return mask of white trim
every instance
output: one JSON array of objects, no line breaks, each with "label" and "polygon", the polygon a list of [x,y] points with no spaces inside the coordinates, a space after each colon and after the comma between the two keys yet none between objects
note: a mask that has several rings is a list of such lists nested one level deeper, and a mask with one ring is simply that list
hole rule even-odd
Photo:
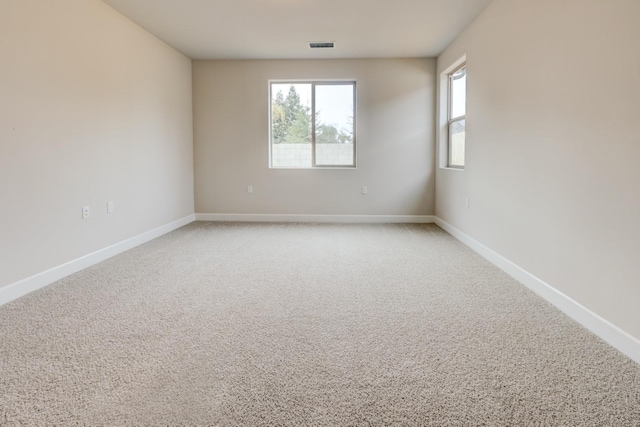
[{"label": "white trim", "polygon": [[431,215],[326,215],[304,214],[231,214],[209,213],[196,213],[196,221],[222,221],[245,222],[303,222],[326,223],[434,223],[435,217]]},{"label": "white trim", "polygon": [[294,215],[272,214],[193,214],[156,228],[19,281],[0,289],[0,306],[46,286],[74,273],[138,246],[195,221],[242,221],[265,222],[308,222],[331,223],[435,223],[440,227],[502,270],[552,304],[563,312],[636,362],[640,364],[640,340],[632,336],[517,265],[436,216],[426,215],[314,215],[302,214]]},{"label": "white trim", "polygon": [[436,216],[435,223],[453,236],[518,281],[523,284],[577,322],[636,362],[640,364],[640,340],[634,337],[582,305],[522,268]]},{"label": "white trim", "polygon": [[185,217],[114,244],[47,270],[16,282],[5,287],[0,288],[0,306],[36,290],[44,287],[72,274],[147,242],[195,221],[195,213]]}]

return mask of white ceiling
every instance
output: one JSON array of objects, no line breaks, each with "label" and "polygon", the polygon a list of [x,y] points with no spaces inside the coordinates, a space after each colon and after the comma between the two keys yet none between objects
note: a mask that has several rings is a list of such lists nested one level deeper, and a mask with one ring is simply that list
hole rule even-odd
[{"label": "white ceiling", "polygon": [[[254,59],[432,57],[437,56],[492,0],[182,0],[103,0],[147,30],[193,59]],[[308,41],[334,41],[337,47],[332,50],[309,50]]]}]

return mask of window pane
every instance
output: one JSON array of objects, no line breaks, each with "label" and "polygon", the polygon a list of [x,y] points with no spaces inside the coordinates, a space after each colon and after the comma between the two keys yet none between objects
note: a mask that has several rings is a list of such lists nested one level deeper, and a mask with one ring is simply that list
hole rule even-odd
[{"label": "window pane", "polygon": [[311,128],[311,84],[293,84],[289,83],[279,84],[273,83],[271,87],[271,167],[312,167]]},{"label": "window pane", "polygon": [[466,114],[466,67],[464,67],[451,75],[451,119],[462,116]]},{"label": "window pane", "polygon": [[354,86],[350,84],[333,85],[329,84],[317,84],[315,88],[315,105],[316,123],[315,134],[316,164],[326,166],[347,166],[354,165]]},{"label": "window pane", "polygon": [[450,151],[449,156],[449,165],[452,166],[463,167],[465,163],[465,120],[461,120],[450,123],[450,143],[449,147]]}]

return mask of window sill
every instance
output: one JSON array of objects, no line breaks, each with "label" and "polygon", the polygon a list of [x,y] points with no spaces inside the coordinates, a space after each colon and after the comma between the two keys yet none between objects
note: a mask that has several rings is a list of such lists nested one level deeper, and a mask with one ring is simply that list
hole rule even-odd
[{"label": "window sill", "polygon": [[283,166],[271,167],[270,165],[269,169],[272,170],[357,170],[356,166],[333,166],[313,167],[289,167]]}]

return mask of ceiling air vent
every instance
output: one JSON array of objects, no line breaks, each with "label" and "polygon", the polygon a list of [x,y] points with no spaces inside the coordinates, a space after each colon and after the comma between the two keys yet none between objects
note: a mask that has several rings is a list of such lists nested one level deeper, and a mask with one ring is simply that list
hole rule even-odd
[{"label": "ceiling air vent", "polygon": [[335,46],[334,42],[309,42],[309,47],[312,49],[319,49],[334,48]]}]

